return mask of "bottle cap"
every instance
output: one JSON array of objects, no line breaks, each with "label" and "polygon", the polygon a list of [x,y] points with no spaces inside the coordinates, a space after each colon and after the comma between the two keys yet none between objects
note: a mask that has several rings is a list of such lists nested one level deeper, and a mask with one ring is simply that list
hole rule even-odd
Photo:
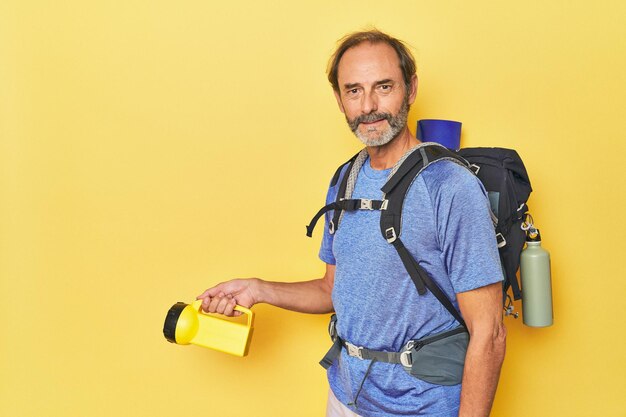
[{"label": "bottle cap", "polygon": [[529,242],[541,242],[541,236],[539,230],[535,228],[532,228],[527,231],[526,237],[526,241]]}]

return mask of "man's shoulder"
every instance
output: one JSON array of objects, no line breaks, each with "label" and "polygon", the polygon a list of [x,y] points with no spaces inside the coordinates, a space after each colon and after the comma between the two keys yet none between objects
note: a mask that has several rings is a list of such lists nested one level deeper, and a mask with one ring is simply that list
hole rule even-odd
[{"label": "man's shoulder", "polygon": [[436,210],[443,208],[444,209],[451,207],[461,207],[467,205],[482,205],[487,199],[487,194],[483,185],[476,175],[468,169],[455,162],[447,160],[440,160],[429,165],[419,176],[421,190],[427,195],[431,203]]},{"label": "man's shoulder", "polygon": [[425,168],[420,175],[427,188],[431,191],[436,191],[443,189],[450,191],[455,191],[461,189],[475,188],[476,186],[480,187],[480,181],[470,170],[456,162],[449,160],[438,160]]}]

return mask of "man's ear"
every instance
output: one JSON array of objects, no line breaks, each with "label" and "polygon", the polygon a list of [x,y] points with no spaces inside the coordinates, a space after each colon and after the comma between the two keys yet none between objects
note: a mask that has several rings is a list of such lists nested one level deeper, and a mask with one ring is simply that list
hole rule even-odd
[{"label": "man's ear", "polygon": [[415,100],[417,94],[418,80],[417,75],[414,74],[411,79],[410,85],[409,100],[409,104],[413,104]]},{"label": "man's ear", "polygon": [[345,114],[345,110],[342,103],[340,93],[334,90],[333,89],[334,94],[341,112]]}]

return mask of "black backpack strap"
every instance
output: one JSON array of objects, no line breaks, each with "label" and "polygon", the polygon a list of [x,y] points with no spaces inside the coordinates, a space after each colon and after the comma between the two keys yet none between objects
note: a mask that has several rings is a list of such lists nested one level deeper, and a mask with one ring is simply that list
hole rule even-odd
[{"label": "black backpack strap", "polygon": [[362,163],[364,159],[363,157],[359,158],[359,156],[367,151],[364,148],[355,155],[348,161],[349,165],[344,174],[337,193],[336,202],[338,205],[338,209],[334,211],[332,220],[330,221],[329,228],[330,234],[334,234],[338,228],[342,213],[345,209],[340,205],[341,200],[345,200],[351,196],[347,195],[349,179],[350,179],[351,175],[355,175],[355,179],[358,172],[353,173],[353,171],[362,168],[354,165],[359,161]]},{"label": "black backpack strap", "polygon": [[342,340],[337,336],[333,341],[332,346],[319,363],[324,369],[330,368],[337,357],[339,357],[341,353],[341,349],[343,348]]},{"label": "black backpack strap", "polygon": [[390,243],[401,234],[401,217],[404,200],[409,187],[414,180],[421,172],[425,168],[432,163],[443,159],[452,160],[468,168],[467,161],[455,153],[441,145],[434,144],[425,144],[414,151],[405,159],[381,189],[385,198],[389,201],[387,209],[381,213],[381,220],[380,224],[383,237]]},{"label": "black backpack strap", "polygon": [[423,268],[419,264],[400,240],[402,209],[406,194],[414,179],[430,164],[443,159],[453,160],[467,167],[468,165],[465,160],[443,146],[434,144],[423,145],[414,151],[404,160],[396,171],[381,189],[388,201],[387,210],[381,211],[380,227],[383,236],[397,251],[419,294],[424,295],[427,288],[461,325],[465,326],[465,322],[458,311],[450,300]]},{"label": "black backpack strap", "polygon": [[312,234],[315,227],[318,221],[321,217],[323,215],[327,212],[331,210],[335,210],[339,207],[337,202],[333,202],[321,208],[316,214],[311,221],[306,227],[307,231],[306,235],[309,237],[312,237]]},{"label": "black backpack strap", "polygon": [[341,199],[325,206],[320,209],[313,218],[308,226],[306,226],[307,230],[307,236],[311,237],[316,224],[321,216],[330,210],[334,210],[337,212],[345,211],[368,210],[384,210],[387,208],[388,200],[355,199]]},{"label": "black backpack strap", "polygon": [[[348,167],[344,174],[337,193],[336,199],[336,203],[338,203],[345,198],[345,195],[350,174],[354,165],[355,161],[359,154],[359,152],[348,161]],[[336,230],[336,226],[338,226],[342,211],[340,210],[334,210],[333,217],[329,225],[329,233],[334,234]]]},{"label": "black backpack strap", "polygon": [[[503,291],[505,295],[509,288],[511,288],[513,294],[514,300],[519,300],[522,296],[516,273],[519,268],[520,258],[519,256],[523,248],[525,240],[525,234],[523,230],[521,230],[521,221],[513,223],[514,228],[513,228],[507,233],[506,245],[498,247],[501,262],[503,267],[504,278]],[[497,227],[495,231],[499,231]]]}]

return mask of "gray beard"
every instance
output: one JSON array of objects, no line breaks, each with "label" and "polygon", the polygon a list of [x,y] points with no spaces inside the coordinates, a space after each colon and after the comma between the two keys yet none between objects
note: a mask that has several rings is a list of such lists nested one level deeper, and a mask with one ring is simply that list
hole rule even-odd
[{"label": "gray beard", "polygon": [[[346,120],[350,128],[357,138],[368,147],[375,147],[384,145],[390,142],[397,137],[407,124],[409,108],[408,100],[408,96],[405,96],[400,111],[394,116],[390,113],[371,113],[359,116],[350,121],[346,116]],[[359,125],[364,122],[371,122],[383,119],[387,120],[389,127],[377,137],[372,138],[361,133],[358,129]]]}]

